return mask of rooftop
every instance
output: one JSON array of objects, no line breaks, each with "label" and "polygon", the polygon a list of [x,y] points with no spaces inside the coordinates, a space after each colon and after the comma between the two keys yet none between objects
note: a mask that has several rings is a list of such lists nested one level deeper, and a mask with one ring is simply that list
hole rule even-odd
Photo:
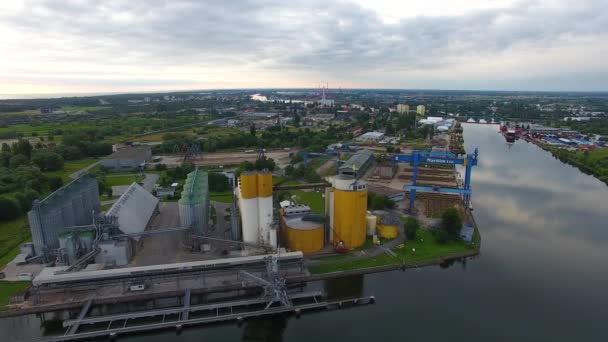
[{"label": "rooftop", "polygon": [[140,159],[144,160],[146,158],[146,154],[151,151],[151,147],[147,145],[139,145],[141,146],[127,147],[119,150],[113,153],[109,156],[104,159]]},{"label": "rooftop", "polygon": [[356,170],[363,168],[368,161],[373,157],[373,151],[365,149],[358,151],[345,162],[339,169],[348,169],[352,170],[354,165]]}]

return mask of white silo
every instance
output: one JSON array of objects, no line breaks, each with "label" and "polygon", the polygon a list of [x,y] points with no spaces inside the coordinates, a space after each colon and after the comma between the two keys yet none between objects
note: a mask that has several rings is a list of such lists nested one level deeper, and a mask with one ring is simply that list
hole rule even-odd
[{"label": "white silo", "polygon": [[259,229],[260,243],[266,245],[276,247],[276,231],[273,227],[273,212],[272,189],[272,175],[268,172],[257,173],[257,189]]},{"label": "white silo", "polygon": [[241,216],[242,237],[244,242],[259,244],[259,214],[257,192],[257,174],[249,172],[243,172],[239,178],[239,208]]}]

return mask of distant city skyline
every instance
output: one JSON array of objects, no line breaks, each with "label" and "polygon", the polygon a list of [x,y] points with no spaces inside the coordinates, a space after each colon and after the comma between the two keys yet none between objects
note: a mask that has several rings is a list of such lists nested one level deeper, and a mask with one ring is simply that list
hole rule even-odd
[{"label": "distant city skyline", "polygon": [[0,95],[162,92],[230,88],[313,88],[328,82],[331,88],[356,88],[536,91],[608,91],[608,65],[602,57],[608,54],[608,12],[604,0],[451,0],[414,0],[405,2],[378,0],[320,1],[316,0],[212,1],[168,1],[120,0],[99,2],[84,0],[57,1],[27,0],[0,2]]}]

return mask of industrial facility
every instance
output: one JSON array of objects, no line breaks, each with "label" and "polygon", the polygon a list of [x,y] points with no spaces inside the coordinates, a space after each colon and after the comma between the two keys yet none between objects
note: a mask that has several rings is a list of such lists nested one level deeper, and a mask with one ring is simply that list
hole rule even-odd
[{"label": "industrial facility", "polygon": [[[32,208],[28,215],[34,248],[34,255],[41,258],[46,262],[54,261],[55,258],[61,258],[67,249],[76,249],[77,235],[62,235],[70,227],[92,224],[100,208],[99,193],[97,181],[90,177],[80,177],[57,190],[41,201],[34,201]],[[64,247],[59,243],[64,242]]]}]

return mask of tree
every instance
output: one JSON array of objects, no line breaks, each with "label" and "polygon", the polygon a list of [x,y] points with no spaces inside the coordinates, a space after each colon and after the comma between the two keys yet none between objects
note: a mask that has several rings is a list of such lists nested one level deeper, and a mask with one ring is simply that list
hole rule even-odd
[{"label": "tree", "polygon": [[10,152],[2,151],[0,151],[0,167],[9,167],[10,160],[12,156]]},{"label": "tree", "polygon": [[63,144],[56,149],[56,151],[66,160],[75,160],[83,158],[83,154],[79,148],[75,146],[71,146]]},{"label": "tree", "polygon": [[462,227],[463,222],[457,209],[453,207],[447,209],[443,212],[442,217],[441,230],[444,230],[448,235],[450,239],[457,240],[459,237],[460,231]]},{"label": "tree", "polygon": [[403,220],[405,231],[406,236],[408,240],[415,240],[417,231],[418,230],[420,226],[419,222],[416,218],[409,216],[403,219]]},{"label": "tree", "polygon": [[31,151],[32,153],[33,148],[29,141],[24,139],[19,139],[17,142],[13,143],[12,147],[12,151],[14,155],[21,154],[25,156],[26,156],[28,160],[31,156]]},{"label": "tree", "polygon": [[54,152],[42,151],[38,151],[33,154],[31,160],[32,163],[37,166],[44,171],[55,171],[63,169],[64,161],[62,156]]},{"label": "tree", "polygon": [[5,196],[0,196],[0,220],[9,220],[13,219],[17,217],[21,214],[21,210],[18,201],[12,198]]},{"label": "tree", "polygon": [[10,158],[9,165],[10,168],[16,168],[23,165],[28,165],[29,161],[28,157],[22,154],[16,154]]},{"label": "tree", "polygon": [[220,192],[229,191],[231,188],[228,177],[225,174],[212,172],[208,174],[209,188],[209,190],[213,192]]},{"label": "tree", "polygon": [[10,148],[9,144],[5,143],[2,143],[1,149],[0,149],[2,152],[6,152],[10,153],[11,152],[11,148]]},{"label": "tree", "polygon": [[250,127],[250,132],[251,136],[256,136],[256,129],[255,124],[252,123]]},{"label": "tree", "polygon": [[39,197],[39,193],[32,189],[27,188],[23,191],[16,194],[15,193],[15,198],[18,202],[21,209],[21,210],[25,211],[29,211],[31,209],[33,201],[37,199]]},{"label": "tree", "polygon": [[49,188],[50,191],[54,191],[58,189],[63,186],[63,181],[61,177],[59,176],[51,176],[47,178],[47,181]]}]

